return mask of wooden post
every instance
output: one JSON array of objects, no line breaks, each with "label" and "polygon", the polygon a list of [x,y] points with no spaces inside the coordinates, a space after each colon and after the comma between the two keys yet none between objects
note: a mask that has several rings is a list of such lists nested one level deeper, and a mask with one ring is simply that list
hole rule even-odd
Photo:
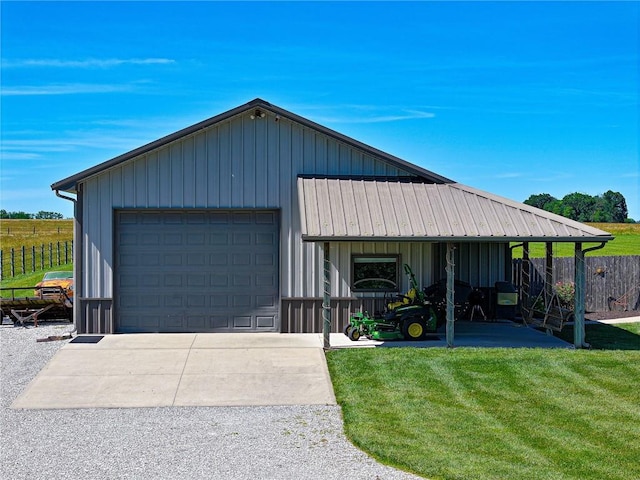
[{"label": "wooden post", "polygon": [[574,301],[574,346],[577,348],[582,348],[586,346],[585,339],[585,326],[584,322],[585,306],[585,255],[582,249],[582,243],[576,241],[575,246],[575,258],[574,281],[575,288]]},{"label": "wooden post", "polygon": [[32,256],[31,254],[32,260],[32,272],[35,272],[36,270],[36,251],[35,246],[36,245],[32,246]]},{"label": "wooden post", "polygon": [[25,256],[26,250],[24,245],[22,245],[21,250],[21,273],[24,275],[26,272],[26,264],[25,260],[26,254]]},{"label": "wooden post", "polygon": [[454,308],[455,268],[454,252],[455,248],[453,243],[449,242],[447,244],[446,259],[446,278],[447,282],[446,295],[446,336],[447,346],[450,348],[454,347],[454,324],[455,320],[454,316],[455,312]]},{"label": "wooden post", "polygon": [[323,347],[326,349],[330,349],[331,314],[331,306],[330,302],[331,298],[331,271],[330,250],[330,246],[329,242],[324,242],[323,251],[324,249],[324,279],[323,312]]},{"label": "wooden post", "polygon": [[546,242],[545,269],[545,305],[548,305],[551,300],[553,293],[553,246],[552,242]]}]

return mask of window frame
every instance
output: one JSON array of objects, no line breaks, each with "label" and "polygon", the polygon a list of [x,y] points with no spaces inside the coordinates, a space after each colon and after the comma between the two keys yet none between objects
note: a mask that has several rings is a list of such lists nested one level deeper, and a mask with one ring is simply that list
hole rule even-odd
[{"label": "window frame", "polygon": [[[381,293],[388,292],[399,292],[401,287],[401,273],[402,269],[401,254],[351,254],[351,283],[350,287],[352,292],[377,292]],[[396,268],[395,277],[395,287],[391,288],[359,288],[353,285],[355,284],[356,263],[366,263],[364,262],[357,262],[357,259],[367,259],[365,258],[382,259],[389,259],[389,263],[395,263]]]}]

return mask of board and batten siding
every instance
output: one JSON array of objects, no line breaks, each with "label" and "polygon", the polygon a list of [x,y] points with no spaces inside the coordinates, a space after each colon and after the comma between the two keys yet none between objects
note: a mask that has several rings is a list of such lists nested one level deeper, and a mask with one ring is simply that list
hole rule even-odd
[{"label": "board and batten siding", "polygon": [[[277,122],[269,112],[265,118],[250,119],[249,113],[244,113],[99,173],[83,182],[83,297],[108,299],[113,297],[114,233],[114,209],[139,208],[211,209],[222,208],[279,209],[281,222],[280,289],[282,297],[316,297],[322,294],[321,278],[323,257],[320,245],[301,242],[296,181],[298,174],[337,175],[376,175],[393,176],[410,174],[331,137],[284,118]],[[426,246],[401,246],[397,243],[379,245],[340,245],[333,250],[337,255],[335,267],[348,276],[351,270],[349,248],[363,250],[405,249],[409,259],[413,254],[424,258]],[[338,278],[336,273],[335,294],[348,294],[348,278]]]}]

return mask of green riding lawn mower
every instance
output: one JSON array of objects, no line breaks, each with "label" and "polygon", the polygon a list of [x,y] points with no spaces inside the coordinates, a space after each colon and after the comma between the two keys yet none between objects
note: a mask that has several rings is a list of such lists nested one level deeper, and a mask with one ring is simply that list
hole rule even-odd
[{"label": "green riding lawn mower", "polygon": [[382,312],[377,312],[372,316],[367,312],[353,313],[350,317],[348,325],[344,328],[344,332],[352,341],[356,341],[363,336],[376,340],[420,340],[435,332],[440,325],[438,311],[443,307],[426,298],[425,292],[419,288],[414,275],[409,265],[404,264],[404,272],[409,276],[410,290],[404,295],[399,295],[394,299],[385,299],[386,309]]}]

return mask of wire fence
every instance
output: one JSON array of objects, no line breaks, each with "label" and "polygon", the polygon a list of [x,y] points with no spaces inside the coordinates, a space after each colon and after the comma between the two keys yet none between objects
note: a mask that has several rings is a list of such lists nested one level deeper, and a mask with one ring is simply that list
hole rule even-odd
[{"label": "wire fence", "polygon": [[10,278],[21,275],[72,263],[73,241],[66,241],[29,246],[14,247],[0,250],[0,280],[4,280]]}]

